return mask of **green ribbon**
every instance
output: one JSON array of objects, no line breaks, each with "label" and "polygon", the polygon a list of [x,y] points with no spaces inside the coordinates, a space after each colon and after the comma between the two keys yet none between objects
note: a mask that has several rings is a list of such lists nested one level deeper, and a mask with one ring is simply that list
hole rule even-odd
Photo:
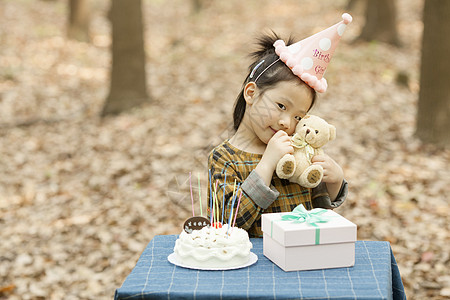
[{"label": "green ribbon", "polygon": [[299,149],[304,148],[306,153],[307,158],[310,164],[312,163],[311,160],[315,153],[315,149],[308,143],[304,140],[296,133],[295,133],[293,137],[291,139],[291,145],[294,147]]},{"label": "green ribbon", "polygon": [[320,229],[317,223],[325,223],[329,221],[330,217],[322,215],[328,211],[325,209],[317,208],[310,211],[306,210],[304,206],[300,203],[290,214],[286,214],[281,217],[281,221],[291,221],[294,223],[305,223],[315,228],[315,243],[316,245],[320,244]]}]

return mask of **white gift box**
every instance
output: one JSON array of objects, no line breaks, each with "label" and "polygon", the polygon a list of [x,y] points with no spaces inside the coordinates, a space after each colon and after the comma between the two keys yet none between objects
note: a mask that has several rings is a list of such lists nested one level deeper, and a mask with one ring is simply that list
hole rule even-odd
[{"label": "white gift box", "polygon": [[[292,215],[292,213],[271,213],[262,215],[263,247],[263,254],[285,271],[292,271],[347,267],[353,266],[355,261],[355,243],[357,236],[357,226],[353,223],[331,210],[325,210],[321,216],[329,220],[327,222],[311,224],[305,222],[301,223],[293,221],[285,221],[280,218],[284,215]],[[312,213],[319,211],[318,209],[313,209]]]}]

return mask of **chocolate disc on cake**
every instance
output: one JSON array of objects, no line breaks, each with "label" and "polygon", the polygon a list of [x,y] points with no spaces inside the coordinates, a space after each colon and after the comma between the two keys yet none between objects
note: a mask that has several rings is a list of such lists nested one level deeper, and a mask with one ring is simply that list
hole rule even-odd
[{"label": "chocolate disc on cake", "polygon": [[193,216],[195,217],[190,217],[190,218],[186,220],[183,226],[184,231],[187,231],[185,232],[191,234],[193,230],[201,230],[202,228],[210,225],[210,223],[209,219],[206,218],[201,216]]}]

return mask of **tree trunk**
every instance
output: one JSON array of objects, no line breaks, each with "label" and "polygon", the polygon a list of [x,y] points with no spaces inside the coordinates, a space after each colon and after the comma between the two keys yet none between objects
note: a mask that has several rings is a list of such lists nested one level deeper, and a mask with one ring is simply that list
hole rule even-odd
[{"label": "tree trunk", "polygon": [[146,87],[146,77],[145,68],[146,62],[145,57],[141,0],[135,0],[131,1],[123,0],[113,0],[110,11],[110,18],[112,25],[112,63],[110,93],[103,108],[102,115],[117,114],[146,102],[148,98]]},{"label": "tree trunk", "polygon": [[422,141],[439,145],[450,146],[450,59],[447,58],[450,51],[450,1],[446,0],[427,0],[424,5],[423,20],[424,26],[422,42],[421,75],[416,130],[416,134]]},{"label": "tree trunk", "polygon": [[69,16],[68,29],[67,34],[69,39],[73,39],[84,42],[89,42],[89,31],[90,13],[89,0],[69,0]]},{"label": "tree trunk", "polygon": [[368,0],[367,3],[365,16],[366,22],[358,39],[366,41],[371,41],[375,40],[391,44],[396,46],[400,46],[396,24],[396,9],[394,0]]}]

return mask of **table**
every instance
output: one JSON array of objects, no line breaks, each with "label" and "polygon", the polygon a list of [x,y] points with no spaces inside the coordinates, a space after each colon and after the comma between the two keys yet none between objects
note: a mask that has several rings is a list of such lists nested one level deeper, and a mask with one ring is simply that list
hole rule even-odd
[{"label": "table", "polygon": [[172,253],[177,235],[168,235],[164,236],[155,236],[146,247],[134,268],[126,279],[121,287],[116,290],[114,299],[271,299],[373,299],[406,299],[399,271],[389,243],[374,241],[357,241],[355,245],[355,267],[291,272],[285,272],[264,256],[262,239],[252,238],[253,247],[252,251],[259,257],[257,263],[249,267],[235,270],[223,271],[198,271],[175,266],[168,262],[167,256]]}]

